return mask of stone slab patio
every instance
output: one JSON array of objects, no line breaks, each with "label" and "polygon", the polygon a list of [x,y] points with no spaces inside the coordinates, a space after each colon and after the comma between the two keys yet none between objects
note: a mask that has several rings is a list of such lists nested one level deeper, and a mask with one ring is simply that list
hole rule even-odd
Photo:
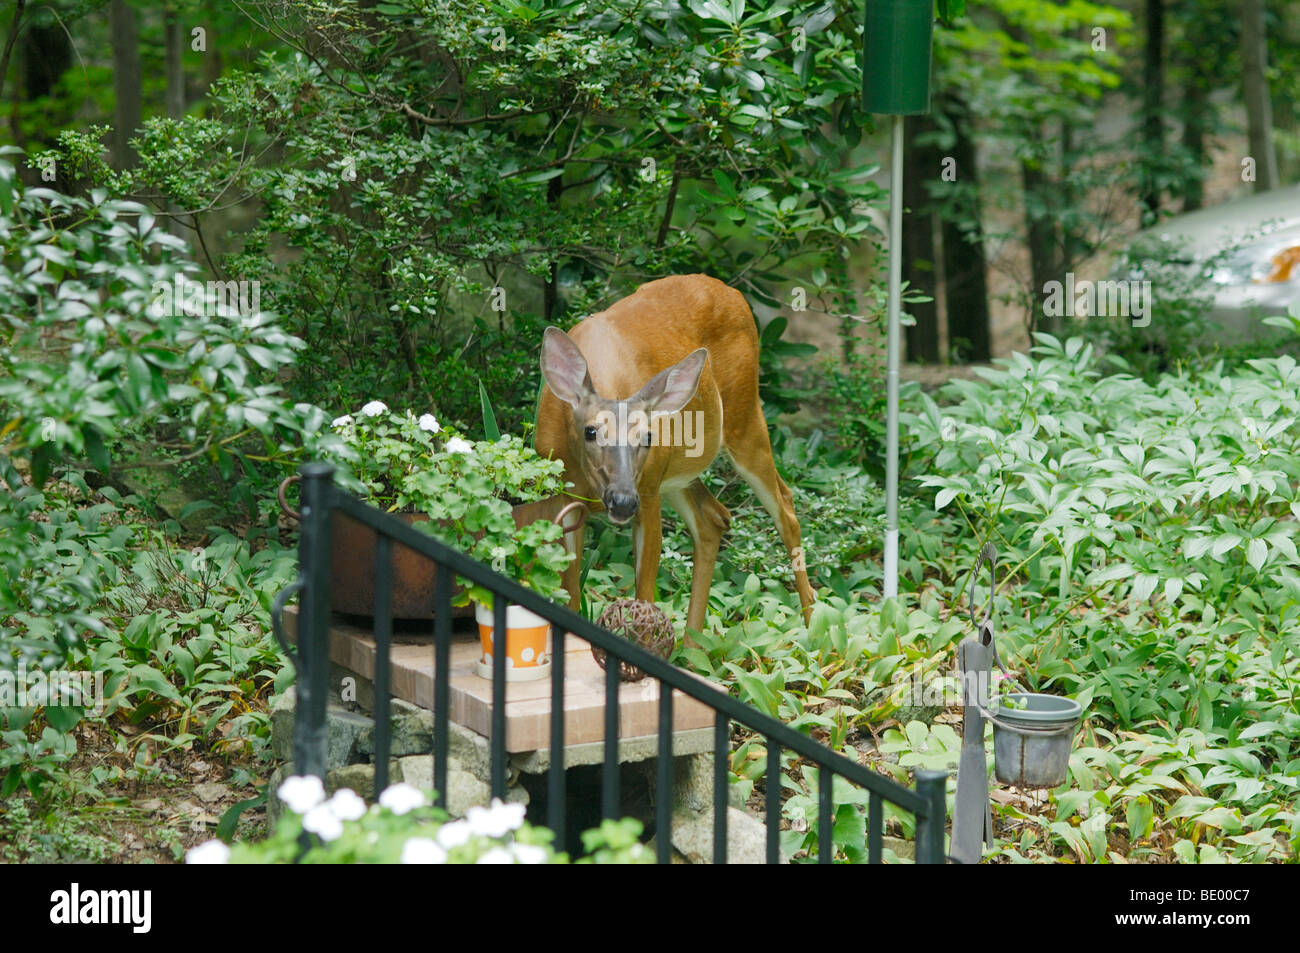
[{"label": "stone slab patio", "polygon": [[[592,657],[588,642],[569,634],[565,640],[564,721],[566,754],[579,747],[587,750],[604,739],[605,674]],[[492,682],[475,673],[480,651],[477,634],[453,632],[449,678],[449,719],[485,737],[491,736]],[[551,681],[548,677],[529,682],[508,682],[506,688],[506,751],[516,755],[550,748]],[[433,708],[434,670],[432,638],[403,635],[391,645],[391,689],[393,696],[426,709]],[[620,749],[635,739],[654,739],[657,733],[660,686],[655,678],[619,685],[619,727]],[[331,619],[330,658],[337,665],[373,682],[376,666],[376,649],[372,632],[335,615]],[[709,731],[715,722],[712,708],[675,690],[673,701],[674,752],[711,749]],[[286,636],[296,642],[298,615],[296,607],[286,607],[283,618]]]}]

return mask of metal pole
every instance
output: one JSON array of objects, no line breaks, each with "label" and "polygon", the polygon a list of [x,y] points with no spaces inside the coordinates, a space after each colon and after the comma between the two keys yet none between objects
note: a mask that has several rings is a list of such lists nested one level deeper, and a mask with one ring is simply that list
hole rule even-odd
[{"label": "metal pole", "polygon": [[329,660],[331,504],[333,465],[313,463],[301,466],[299,563],[306,583],[301,597],[298,627],[298,708],[295,729],[295,769],[298,774],[325,778],[327,738],[326,717]]},{"label": "metal pole", "polygon": [[946,785],[947,773],[943,771],[917,770],[915,774],[917,793],[927,800],[928,808],[925,814],[917,816],[915,863],[943,864],[945,860],[944,841],[946,813]]},{"label": "metal pole", "polygon": [[888,296],[886,473],[886,512],[887,522],[884,549],[883,596],[889,598],[897,596],[898,546],[899,525],[898,514],[899,377],[900,327],[900,299],[902,256],[903,174],[903,116],[892,116],[891,132],[892,140]]}]

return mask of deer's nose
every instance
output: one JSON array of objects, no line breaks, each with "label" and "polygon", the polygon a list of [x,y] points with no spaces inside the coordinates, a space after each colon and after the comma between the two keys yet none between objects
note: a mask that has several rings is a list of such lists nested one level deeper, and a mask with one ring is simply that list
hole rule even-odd
[{"label": "deer's nose", "polygon": [[603,495],[603,502],[610,519],[619,524],[628,522],[636,515],[639,505],[639,496],[634,492],[612,490]]}]

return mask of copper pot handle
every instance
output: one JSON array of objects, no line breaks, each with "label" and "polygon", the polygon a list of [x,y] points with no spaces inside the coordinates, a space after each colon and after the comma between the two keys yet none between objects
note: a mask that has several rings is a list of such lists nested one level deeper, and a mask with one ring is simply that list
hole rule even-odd
[{"label": "copper pot handle", "polygon": [[[579,501],[574,501],[565,505],[554,518],[554,522],[561,527],[563,534],[567,535],[578,530],[584,525],[588,512],[585,504]],[[571,526],[565,526],[565,520],[568,515],[575,510],[578,514],[576,522]]]},{"label": "copper pot handle", "polygon": [[294,474],[284,479],[279,485],[277,492],[277,497],[282,510],[284,514],[295,520],[301,520],[301,516],[300,512],[290,507],[286,498],[286,492],[289,485],[300,481],[300,475]]}]

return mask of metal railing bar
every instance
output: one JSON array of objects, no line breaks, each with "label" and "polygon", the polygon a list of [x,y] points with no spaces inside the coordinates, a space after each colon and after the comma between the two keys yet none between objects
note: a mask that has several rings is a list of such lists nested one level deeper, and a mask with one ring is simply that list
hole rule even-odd
[{"label": "metal railing bar", "polygon": [[729,787],[730,733],[728,717],[723,713],[717,712],[715,720],[714,753],[713,806],[713,864],[727,864],[727,812],[729,804]]},{"label": "metal railing bar", "polygon": [[604,710],[604,732],[601,809],[602,819],[614,819],[618,818],[620,796],[618,748],[619,740],[620,667],[619,658],[612,653],[607,653],[605,669]]},{"label": "metal railing bar", "polygon": [[548,825],[554,833],[556,850],[562,850],[565,842],[566,777],[565,772],[565,718],[564,695],[565,671],[565,634],[563,630],[552,628],[551,712],[550,733],[550,764],[548,774]]},{"label": "metal railing bar", "polygon": [[819,770],[818,779],[818,863],[829,864],[833,862],[834,856],[833,833],[833,788],[834,774],[824,767]]},{"label": "metal railing bar", "polygon": [[374,634],[376,648],[373,721],[374,725],[375,789],[376,795],[388,788],[391,741],[391,651],[392,629],[391,601],[392,539],[382,534],[376,536],[375,599]]},{"label": "metal railing bar", "polygon": [[437,805],[444,810],[447,806],[450,680],[451,612],[452,573],[448,567],[438,564],[435,577],[434,700],[434,766],[433,773]]},{"label": "metal railing bar", "polygon": [[[941,772],[917,771],[914,791],[832,750],[774,718],[757,711],[723,691],[529,590],[438,540],[362,502],[332,484],[333,466],[310,463],[302,467],[302,514],[299,555],[301,589],[297,669],[302,714],[295,731],[295,767],[298,773],[325,776],[329,649],[330,538],[333,510],[340,510],[379,532],[376,623],[377,682],[376,781],[385,782],[392,742],[386,730],[391,709],[391,545],[406,545],[437,563],[435,642],[435,696],[434,781],[445,806],[449,719],[450,591],[454,574],[494,592],[494,622],[504,649],[506,605],[519,605],[608,653],[607,698],[617,699],[619,661],[634,665],[661,683],[661,754],[666,746],[670,757],[661,759],[659,786],[671,788],[671,694],[674,689],[710,707],[715,713],[714,782],[714,862],[725,862],[731,721],[766,737],[769,756],[769,823],[768,854],[779,853],[780,792],[780,753],[783,748],[818,765],[827,783],[819,792],[821,862],[833,861],[833,779],[838,775],[868,791],[868,860],[881,860],[885,799],[916,817],[917,863],[944,863],[946,776]],[[492,796],[504,797],[506,776],[505,654],[494,650],[491,779]],[[605,742],[607,784],[603,784],[602,809],[617,805],[618,709],[607,703]],[[551,723],[559,758],[553,758],[550,787],[561,792],[552,802],[563,804],[563,661],[557,661],[560,721]],[[671,803],[665,797],[659,814]]]},{"label": "metal railing bar", "polygon": [[659,657],[626,640],[605,631],[566,607],[552,602],[444,544],[438,540],[356,500],[344,491],[335,492],[336,508],[420,552],[472,582],[478,582],[510,602],[548,619],[551,623],[637,667],[660,681],[726,715],[728,719],[775,739],[783,749],[831,768],[834,773],[869,791],[877,792],[901,808],[912,813],[925,812],[930,806],[916,792],[857,763],[783,723],[758,712],[709,683],[691,676]]},{"label": "metal railing bar", "polygon": [[297,773],[325,778],[327,739],[326,713],[330,640],[329,629],[332,504],[336,495],[331,492],[333,467],[326,464],[308,464],[301,467],[299,560],[305,586],[299,600],[298,678],[299,710],[304,717],[295,723],[295,760]]},{"label": "metal railing bar", "polygon": [[673,762],[672,744],[673,734],[673,688],[659,683],[657,772],[656,787],[656,838],[657,862],[669,865],[672,861],[672,812]]},{"label": "metal railing bar", "polygon": [[504,800],[506,796],[506,768],[505,764],[506,724],[506,666],[508,639],[507,630],[507,601],[500,593],[494,593],[493,602],[492,680],[493,686],[493,704],[491,716],[490,763],[490,781],[491,797]]},{"label": "metal railing bar", "polygon": [[871,791],[869,795],[867,828],[868,836],[868,864],[880,864],[882,860],[883,820],[882,799],[880,795]]},{"label": "metal railing bar", "polygon": [[765,795],[766,831],[766,860],[768,864],[780,863],[779,836],[782,804],[781,791],[782,783],[781,778],[780,747],[769,737],[766,744],[767,758],[765,777],[766,791]]},{"label": "metal railing bar", "polygon": [[916,863],[944,864],[945,859],[944,843],[946,804],[946,791],[947,773],[942,771],[919,770],[915,772],[917,792],[927,803],[927,810],[916,813]]}]

